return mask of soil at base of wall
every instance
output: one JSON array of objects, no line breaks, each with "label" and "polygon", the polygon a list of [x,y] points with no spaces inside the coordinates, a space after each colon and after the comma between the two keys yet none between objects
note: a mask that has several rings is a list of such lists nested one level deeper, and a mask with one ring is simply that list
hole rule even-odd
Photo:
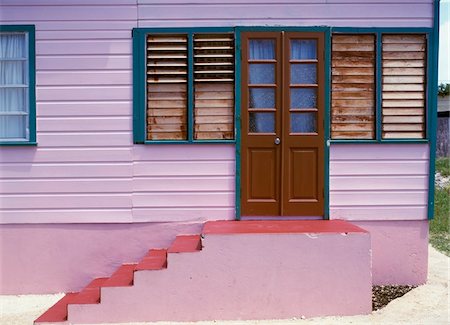
[{"label": "soil at base of wall", "polygon": [[402,296],[416,287],[417,286],[401,285],[387,285],[383,286],[372,286],[372,310],[375,311],[380,309],[387,305],[391,301]]}]

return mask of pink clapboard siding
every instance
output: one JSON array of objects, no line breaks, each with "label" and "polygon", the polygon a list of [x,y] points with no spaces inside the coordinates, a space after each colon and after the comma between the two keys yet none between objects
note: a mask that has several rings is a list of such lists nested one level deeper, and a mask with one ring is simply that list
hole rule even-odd
[{"label": "pink clapboard siding", "polygon": [[[2,0],[0,7],[0,24],[32,24],[36,26],[37,147],[0,147],[0,223],[78,223],[172,221],[197,221],[234,218],[235,204],[235,152],[234,145],[132,146],[132,27],[224,26],[261,25],[314,26],[403,26],[432,27],[432,1],[378,0],[360,2],[352,0],[286,0],[281,4],[271,0],[228,1],[182,0],[65,0]],[[355,170],[361,159],[357,154],[344,163],[332,161],[331,197],[332,217],[361,218],[365,220],[422,218],[426,209],[426,159],[410,161],[400,169],[393,162],[391,174],[382,176],[360,168],[358,177],[363,177],[374,187],[363,189],[355,177],[349,177],[344,184],[337,181],[344,169]],[[385,190],[398,195],[399,203],[395,206],[388,206]],[[368,205],[370,201],[381,212],[377,216]],[[333,144],[331,157],[342,150]],[[384,187],[395,178],[396,186]],[[383,168],[389,169],[389,161],[383,161]],[[365,212],[355,217],[354,211]],[[382,164],[375,159],[371,164]]]},{"label": "pink clapboard siding", "polygon": [[427,144],[399,144],[365,145],[333,144],[330,149],[330,218],[335,219],[358,220],[419,220],[427,218],[428,183],[429,148]]},{"label": "pink clapboard siding", "polygon": [[135,221],[159,221],[169,219],[173,221],[196,220],[234,219],[235,198],[234,194],[235,180],[235,145],[210,145],[200,144],[198,145],[174,145],[136,146],[133,152],[133,217]]},{"label": "pink clapboard siding", "polygon": [[202,26],[269,25],[314,26],[325,25],[330,26],[381,27],[432,27],[433,1],[382,0],[357,1],[353,0],[287,0],[280,3],[273,0],[249,0],[244,2],[239,0],[224,1],[220,0],[195,0],[191,1],[177,0],[138,0],[139,9],[138,14],[140,27]]},{"label": "pink clapboard siding", "polygon": [[66,1],[46,0],[31,1],[19,0],[1,2],[0,15],[0,24],[32,24],[36,26],[36,73],[37,147],[0,147],[0,223],[65,223],[88,222],[132,222],[132,194],[132,52],[131,29],[137,25],[137,1],[70,0]]}]

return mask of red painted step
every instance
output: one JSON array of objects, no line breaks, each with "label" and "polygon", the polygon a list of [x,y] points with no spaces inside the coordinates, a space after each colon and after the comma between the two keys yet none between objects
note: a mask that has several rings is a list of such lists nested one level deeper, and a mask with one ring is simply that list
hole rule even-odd
[{"label": "red painted step", "polygon": [[148,253],[137,265],[135,269],[136,271],[139,270],[159,270],[167,267],[167,250],[165,249],[151,249]]},{"label": "red painted step", "polygon": [[99,303],[100,301],[100,287],[110,278],[96,278],[90,283],[71,301],[70,300],[70,304],[92,304]]},{"label": "red painted step", "polygon": [[47,311],[34,321],[35,322],[45,323],[58,322],[63,322],[67,320],[67,305],[72,302],[72,301],[79,293],[67,293],[64,297],[60,299],[57,303],[47,310]]},{"label": "red painted step", "polygon": [[199,235],[183,235],[181,236],[177,236],[175,240],[172,244],[168,250],[168,253],[172,253],[193,252],[200,251],[202,248],[201,236]]},{"label": "red painted step", "polygon": [[271,233],[366,233],[367,231],[357,226],[342,220],[307,220],[297,221],[293,220],[273,221],[272,220],[262,221],[210,221],[205,223],[202,233],[205,234],[219,234],[266,233],[264,234]]},{"label": "red painted step", "polygon": [[126,286],[130,286],[133,284],[134,272],[135,269],[137,264],[124,264],[118,268],[111,276],[109,279],[102,284],[102,287]]}]

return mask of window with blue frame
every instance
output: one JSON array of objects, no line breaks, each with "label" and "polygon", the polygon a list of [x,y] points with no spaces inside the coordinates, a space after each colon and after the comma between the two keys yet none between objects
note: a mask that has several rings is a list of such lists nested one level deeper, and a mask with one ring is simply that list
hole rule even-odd
[{"label": "window with blue frame", "polygon": [[[135,96],[135,128],[134,137],[136,143],[234,141],[234,109],[235,105],[234,90],[234,34],[230,32],[210,31],[206,32],[180,31],[166,32],[135,30],[133,35],[135,44],[134,50]],[[144,81],[145,89],[141,88]]]},{"label": "window with blue frame", "polygon": [[34,144],[36,140],[35,127],[35,91],[34,87],[35,83],[34,32],[34,26],[20,26],[8,25],[6,26],[0,26],[0,144],[9,145]]}]

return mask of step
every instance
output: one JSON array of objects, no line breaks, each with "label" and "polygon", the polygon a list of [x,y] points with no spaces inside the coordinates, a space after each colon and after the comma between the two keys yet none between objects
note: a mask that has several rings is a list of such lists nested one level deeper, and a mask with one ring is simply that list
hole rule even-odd
[{"label": "step", "polygon": [[102,285],[102,287],[114,287],[129,286],[133,285],[134,271],[136,267],[137,264],[124,264],[118,268]]},{"label": "step", "polygon": [[96,278],[84,288],[80,291],[78,295],[71,301],[68,303],[73,304],[92,304],[99,303],[100,301],[100,286],[101,286],[109,279],[107,278]]},{"label": "step", "polygon": [[[205,224],[202,236],[178,236],[169,249],[167,268],[160,272],[134,272],[133,286],[102,289],[101,303],[89,305],[70,305],[68,321],[79,324],[172,321],[202,321],[225,320],[278,319],[338,315],[353,315],[371,313],[371,249],[370,233],[345,221],[331,221],[213,221]],[[175,254],[183,252],[197,252],[194,254]],[[149,253],[147,258],[157,253]],[[164,255],[164,251],[157,254]]]},{"label": "step", "polygon": [[79,293],[68,293],[44,313],[33,322],[38,323],[52,323],[63,322],[67,321],[67,306]]},{"label": "step", "polygon": [[169,248],[167,252],[170,253],[174,253],[195,252],[199,251],[202,249],[202,245],[201,236],[199,235],[179,235],[181,236],[177,236],[175,240]]},{"label": "step", "polygon": [[301,233],[352,233],[363,232],[368,233],[364,229],[343,220],[310,220],[298,221],[294,220],[278,221],[211,221],[205,223],[202,233],[206,235],[210,234],[272,234]]},{"label": "step", "polygon": [[136,271],[145,270],[158,270],[163,269],[167,267],[167,250],[165,249],[151,249],[148,253],[137,265],[135,269]]}]

